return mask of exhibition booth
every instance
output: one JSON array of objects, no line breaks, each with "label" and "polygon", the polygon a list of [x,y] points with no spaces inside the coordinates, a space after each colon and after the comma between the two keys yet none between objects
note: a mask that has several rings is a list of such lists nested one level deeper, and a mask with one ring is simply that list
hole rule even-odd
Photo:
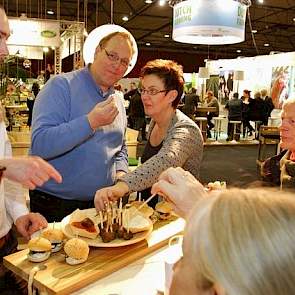
[{"label": "exhibition booth", "polygon": [[[267,89],[274,102],[275,108],[281,108],[283,101],[295,95],[295,52],[290,52],[288,53],[281,53],[261,56],[249,57],[240,57],[236,59],[231,59],[211,60],[207,61],[206,66],[209,70],[210,76],[218,76],[220,81],[219,86],[220,95],[226,86],[222,88],[223,84],[227,85],[229,84],[233,87],[227,90],[230,92],[238,92],[241,97],[244,88],[250,90],[254,93],[263,89]],[[228,80],[232,80],[230,84]]]}]

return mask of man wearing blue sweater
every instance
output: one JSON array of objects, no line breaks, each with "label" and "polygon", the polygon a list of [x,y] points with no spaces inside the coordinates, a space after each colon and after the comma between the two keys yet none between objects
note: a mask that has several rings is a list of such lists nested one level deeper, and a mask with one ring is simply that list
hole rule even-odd
[{"label": "man wearing blue sweater", "polygon": [[40,156],[48,160],[61,174],[63,178],[63,183],[58,185],[51,180],[37,190],[30,191],[30,200],[31,210],[43,214],[49,222],[58,221],[78,208],[82,209],[94,207],[93,200],[96,190],[103,187],[112,185],[120,174],[127,172],[128,166],[127,150],[124,139],[127,122],[122,98],[114,90],[113,85],[122,78],[131,65],[131,60],[136,50],[136,45],[131,35],[126,32],[114,32],[101,39],[95,51],[93,63],[80,70],[60,75],[50,79],[40,92],[36,101],[33,112],[31,154]]}]

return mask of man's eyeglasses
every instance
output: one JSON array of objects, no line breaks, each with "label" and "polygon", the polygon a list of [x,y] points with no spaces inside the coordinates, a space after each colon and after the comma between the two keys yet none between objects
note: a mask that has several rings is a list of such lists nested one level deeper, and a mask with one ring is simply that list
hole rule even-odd
[{"label": "man's eyeglasses", "polygon": [[128,68],[127,67],[131,66],[131,64],[129,60],[130,59],[125,58],[121,58],[115,53],[109,52],[104,48],[103,48],[109,60],[113,62],[119,62],[124,68]]},{"label": "man's eyeglasses", "polygon": [[143,94],[147,93],[146,94],[153,96],[159,94],[157,93],[167,92],[170,90],[158,90],[153,88],[149,89],[142,88],[138,88],[138,92],[143,95]]}]

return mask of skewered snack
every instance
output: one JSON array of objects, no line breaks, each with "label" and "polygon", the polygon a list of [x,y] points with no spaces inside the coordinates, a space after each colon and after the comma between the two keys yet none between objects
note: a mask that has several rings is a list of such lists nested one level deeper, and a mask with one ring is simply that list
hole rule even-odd
[{"label": "skewered snack", "polygon": [[101,233],[101,237],[103,242],[106,243],[113,241],[116,237],[116,233],[112,231],[113,232],[109,231],[105,231]]},{"label": "skewered snack", "polygon": [[117,234],[117,238],[122,239],[124,238],[124,234],[126,231],[126,229],[122,226],[118,229]]},{"label": "skewered snack", "polygon": [[133,238],[133,234],[130,230],[129,232],[125,231],[123,234],[123,239],[125,240],[129,240]]}]

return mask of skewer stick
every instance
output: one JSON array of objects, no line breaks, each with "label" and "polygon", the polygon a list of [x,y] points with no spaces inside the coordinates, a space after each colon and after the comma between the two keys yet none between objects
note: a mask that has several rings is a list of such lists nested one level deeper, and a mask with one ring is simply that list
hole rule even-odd
[{"label": "skewer stick", "polygon": [[113,232],[113,226],[112,228],[113,223],[112,212],[111,210],[109,213],[110,228],[110,232]]},{"label": "skewer stick", "polygon": [[137,212],[139,212],[141,208],[143,208],[148,202],[154,198],[157,194],[155,194],[151,195],[146,201],[145,199],[145,202],[141,204],[138,208],[134,208],[136,209],[134,210],[132,216]]},{"label": "skewer stick", "polygon": [[100,220],[101,226],[101,230],[103,230],[103,218],[102,211],[99,211]]},{"label": "skewer stick", "polygon": [[129,229],[130,225],[129,227],[130,217],[129,219],[130,215],[130,210],[129,209],[125,209],[128,211],[126,212],[127,214],[126,218],[127,216],[127,232],[129,235]]},{"label": "skewer stick", "polygon": [[122,198],[120,198],[119,209],[119,224],[121,227],[122,223]]}]

